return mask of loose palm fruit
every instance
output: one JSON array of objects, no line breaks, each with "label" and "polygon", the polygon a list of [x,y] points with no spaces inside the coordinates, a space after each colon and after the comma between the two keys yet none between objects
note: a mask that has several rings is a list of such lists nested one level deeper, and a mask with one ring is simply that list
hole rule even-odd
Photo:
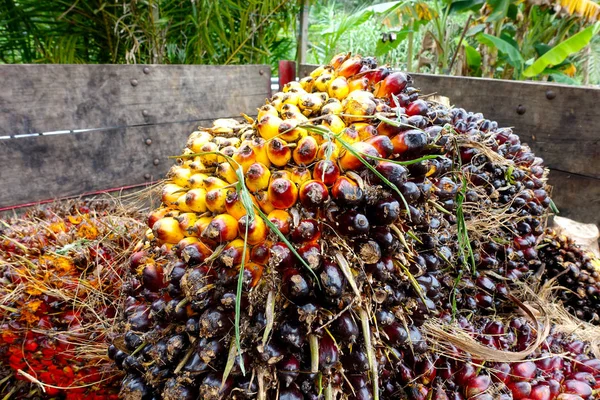
[{"label": "loose palm fruit", "polygon": [[295,142],[302,137],[307,135],[305,129],[297,126],[303,122],[295,118],[295,114],[292,119],[287,119],[280,125],[279,130],[279,135],[272,140],[279,138],[284,141],[289,142]]},{"label": "loose palm fruit", "polygon": [[204,216],[206,217],[202,217],[198,218],[191,230],[193,232],[193,236],[195,236],[200,237],[202,233],[207,228],[211,221],[212,221],[213,217],[209,216]]},{"label": "loose palm fruit", "polygon": [[236,238],[238,234],[238,222],[234,217],[228,214],[220,214],[213,218],[210,223],[202,233],[202,237],[221,243],[230,241]]},{"label": "loose palm fruit", "polygon": [[283,210],[274,210],[269,213],[267,217],[278,229],[282,234],[286,235],[290,233],[292,219],[291,215],[287,211]]},{"label": "loose palm fruit", "polygon": [[259,162],[256,162],[249,167],[246,173],[246,177],[245,181],[247,189],[253,192],[257,192],[266,189],[268,186],[271,174],[268,168],[263,164]]},{"label": "loose palm fruit", "polygon": [[271,163],[277,167],[285,167],[292,157],[292,151],[288,146],[286,142],[278,138],[275,138],[268,142],[267,154]]},{"label": "loose palm fruit", "polygon": [[304,167],[295,167],[291,169],[290,179],[298,186],[302,185],[305,182],[311,179],[311,174],[309,169]]},{"label": "loose palm fruit", "polygon": [[313,171],[313,179],[323,182],[326,186],[330,186],[334,184],[340,175],[339,169],[336,163],[330,160],[319,160],[315,165]]},{"label": "loose palm fruit", "polygon": [[323,206],[329,199],[329,194],[326,185],[322,182],[318,180],[308,180],[301,185],[299,191],[299,195],[300,201],[304,207],[309,208],[317,209]]},{"label": "loose palm fruit", "polygon": [[258,120],[257,128],[259,133],[263,139],[268,140],[272,139],[278,135],[279,135],[279,128],[283,121],[282,119],[277,116],[267,114]]},{"label": "loose palm fruit", "polygon": [[410,116],[417,115],[427,115],[428,110],[428,106],[426,102],[423,100],[417,100],[415,101],[410,103],[406,108],[406,114]]},{"label": "loose palm fruit", "polygon": [[375,147],[365,142],[358,142],[351,145],[352,149],[363,159],[360,159],[346,148],[340,153],[340,157],[338,159],[338,163],[341,169],[344,170],[357,171],[366,168],[362,160],[369,164],[373,164],[374,158],[368,156],[378,157],[382,157],[375,148]]},{"label": "loose palm fruit", "polygon": [[190,210],[198,213],[202,213],[207,211],[206,198],[206,194],[207,194],[206,190],[198,188],[199,189],[190,189],[187,193],[185,199],[185,203],[189,208]]},{"label": "loose palm fruit", "polygon": [[263,219],[259,217],[255,217],[253,221],[248,225],[249,215],[245,215],[239,219],[238,224],[238,230],[240,237],[245,238],[246,230],[246,226],[248,232],[247,241],[250,245],[254,245],[259,244],[265,241],[267,237],[269,231]]},{"label": "loose palm fruit", "polygon": [[362,214],[352,210],[353,211],[348,211],[340,215],[338,224],[339,231],[347,235],[354,235],[365,234],[369,232],[370,226],[369,221],[366,216]]},{"label": "loose palm fruit", "polygon": [[341,102],[338,99],[334,98],[330,98],[323,106],[320,111],[322,115],[331,114],[337,115],[341,113],[342,113],[343,110]]},{"label": "loose palm fruit", "polygon": [[364,195],[362,190],[356,182],[344,176],[340,176],[336,181],[333,186],[331,190],[331,194],[334,199],[341,204],[345,206],[352,206],[360,204],[362,202]]},{"label": "loose palm fruit", "polygon": [[311,136],[307,136],[299,140],[297,147],[293,150],[293,156],[294,162],[298,165],[308,165],[314,161],[317,155],[318,147],[317,140]]},{"label": "loose palm fruit", "polygon": [[[251,262],[244,265],[244,281],[246,281],[249,287],[252,288],[256,286],[260,281],[262,277],[263,270],[263,266],[256,263]],[[241,264],[237,269],[241,268]]]},{"label": "loose palm fruit", "polygon": [[373,136],[366,139],[365,142],[372,145],[375,148],[382,158],[388,158],[392,155],[394,151],[394,147],[392,142],[389,137],[382,135],[376,135],[378,136]]},{"label": "loose palm fruit", "polygon": [[250,257],[252,260],[254,262],[261,265],[265,265],[268,263],[270,256],[270,247],[273,244],[267,241],[253,247],[250,254]]},{"label": "loose palm fruit", "polygon": [[282,178],[291,180],[291,172],[287,170],[276,170],[272,172],[271,178],[271,182],[275,180],[275,179],[279,179]]},{"label": "loose palm fruit", "polygon": [[166,217],[159,220],[153,225],[152,230],[155,237],[164,243],[168,243],[175,244],[184,238],[184,233],[179,226],[179,222],[175,218],[171,217]]},{"label": "loose palm fruit", "polygon": [[321,230],[318,221],[314,219],[302,219],[299,223],[291,232],[291,238],[293,242],[298,243],[302,243],[317,242],[321,237]]},{"label": "loose palm fruit", "polygon": [[330,98],[336,98],[342,100],[348,95],[349,91],[349,86],[347,80],[343,76],[339,76],[333,80],[329,83],[328,92]]},{"label": "loose palm fruit", "polygon": [[170,183],[168,183],[163,187],[161,201],[166,205],[174,205],[182,194],[186,193],[186,189],[178,185]]},{"label": "loose palm fruit", "polygon": [[187,234],[189,234],[190,230],[192,229],[194,225],[197,220],[197,214],[196,214],[192,212],[186,212],[188,213],[183,213],[181,214],[177,217],[176,218],[179,224],[180,229]]},{"label": "loose palm fruit", "polygon": [[230,184],[233,184],[239,181],[234,167],[228,162],[223,162],[217,166],[216,174]]},{"label": "loose palm fruit", "polygon": [[287,209],[291,207],[296,203],[298,196],[298,190],[295,184],[291,180],[283,178],[272,180],[269,186],[268,191],[268,198],[276,209]]},{"label": "loose palm fruit", "polygon": [[214,189],[207,192],[205,200],[207,209],[212,212],[216,214],[226,213],[226,207],[227,189]]},{"label": "loose palm fruit", "polygon": [[375,94],[376,97],[382,97],[391,99],[393,95],[398,95],[406,87],[408,83],[408,79],[407,75],[401,72],[395,72],[386,76],[376,89]]},{"label": "loose palm fruit", "polygon": [[367,207],[367,215],[372,222],[377,225],[385,226],[394,223],[399,218],[401,210],[399,202],[395,200],[390,198],[391,199],[384,199],[380,200],[372,206]]},{"label": "loose palm fruit", "polygon": [[[408,174],[408,170],[404,166],[397,164],[393,162],[385,161],[380,161],[376,166],[376,170],[382,175],[390,182],[396,186],[397,188],[402,189],[402,185],[406,182]],[[418,188],[417,191],[418,194]]]},{"label": "loose palm fruit", "polygon": [[259,137],[256,137],[248,143],[254,152],[256,157],[256,161],[261,163],[268,168],[271,164],[267,154],[267,142],[263,139]]}]

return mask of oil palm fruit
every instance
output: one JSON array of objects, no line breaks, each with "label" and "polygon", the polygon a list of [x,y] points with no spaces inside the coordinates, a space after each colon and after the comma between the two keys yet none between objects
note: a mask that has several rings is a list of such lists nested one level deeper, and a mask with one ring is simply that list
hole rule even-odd
[{"label": "oil palm fruit", "polygon": [[[561,284],[576,286],[578,298],[561,297],[571,309],[592,321],[597,306],[593,297],[597,274],[590,261],[554,243],[540,249],[550,202],[544,165],[515,134],[478,114],[421,99],[409,76],[377,64],[374,58],[344,54],[273,96],[258,112],[257,121],[216,123],[193,134],[179,159],[179,168],[195,157],[192,147],[219,147],[216,169],[194,170],[191,176],[202,173],[201,183],[190,185],[185,171],[171,174],[165,184],[162,206],[147,219],[154,230],[140,245],[146,254],[135,270],[154,277],[151,260],[165,258],[164,283],[154,285],[138,276],[122,333],[133,332],[144,340],[137,351],[129,349],[115,363],[127,373],[120,396],[126,399],[172,397],[175,392],[195,398],[328,399],[486,399],[506,394],[515,398],[544,398],[549,388],[552,398],[575,395],[588,400],[597,394],[596,383],[585,373],[596,364],[588,353],[579,357],[583,365],[548,379],[537,365],[533,377],[529,359],[508,369],[511,378],[499,383],[483,356],[465,352],[429,331],[434,321],[462,326],[479,341],[507,351],[523,351],[534,335],[513,330],[500,340],[497,316],[517,313],[511,292],[520,285],[534,283],[544,262],[556,276],[565,269]],[[181,194],[195,198],[199,188],[205,191],[204,208],[179,201]],[[487,318],[490,333],[484,333],[474,321]],[[507,366],[494,364],[499,372]],[[541,347],[536,355],[550,351]]]}]

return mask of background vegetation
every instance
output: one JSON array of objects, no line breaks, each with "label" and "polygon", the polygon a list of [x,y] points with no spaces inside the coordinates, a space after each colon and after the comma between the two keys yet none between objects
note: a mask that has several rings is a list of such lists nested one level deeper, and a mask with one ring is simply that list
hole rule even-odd
[{"label": "background vegetation", "polygon": [[[551,80],[572,84],[600,84],[600,7],[595,0],[406,0],[402,1],[334,0],[310,0],[308,62],[323,63],[339,52],[350,52],[377,56],[379,60],[410,71],[515,79]],[[270,63],[275,67],[278,60],[296,58],[298,23],[297,17],[303,0],[1,0],[0,5],[0,63],[167,63],[200,64]]]}]

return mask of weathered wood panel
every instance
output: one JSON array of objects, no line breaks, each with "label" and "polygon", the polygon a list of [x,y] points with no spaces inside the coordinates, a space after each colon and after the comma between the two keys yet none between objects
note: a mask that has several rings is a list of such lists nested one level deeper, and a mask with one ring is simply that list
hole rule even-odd
[{"label": "weathered wood panel", "polygon": [[233,116],[238,116],[240,112],[252,113],[270,94],[270,67],[266,65],[220,66],[177,65],[0,65],[0,81],[2,85],[0,92],[0,136],[66,130],[108,128],[158,123],[177,122]]},{"label": "weathered wood panel", "polygon": [[[55,135],[39,136],[0,140],[0,187],[0,208],[24,203],[69,196],[74,196],[89,192],[146,183],[163,178],[174,162],[169,156],[180,154],[188,136],[199,125],[198,121],[122,128]],[[200,121],[202,125],[210,126],[211,121]]]},{"label": "weathered wood panel", "polygon": [[[531,82],[512,81],[419,74],[412,74],[415,86],[421,88],[423,94],[436,93],[448,97],[453,105],[475,112],[482,112],[486,117],[497,121],[502,126],[511,126],[524,142],[528,143],[537,155],[543,157],[547,166],[551,169],[550,182],[554,187],[554,199],[562,215],[584,222],[600,224],[600,134],[597,128],[600,124],[600,89]],[[300,77],[306,76],[316,66],[302,65],[299,72]]]}]

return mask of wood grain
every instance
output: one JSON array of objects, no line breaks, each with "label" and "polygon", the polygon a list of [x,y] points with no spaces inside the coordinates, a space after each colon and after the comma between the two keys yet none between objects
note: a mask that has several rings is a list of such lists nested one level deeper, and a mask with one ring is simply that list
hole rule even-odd
[{"label": "wood grain", "polygon": [[0,94],[0,136],[67,130],[107,128],[163,123],[167,123],[236,116],[243,112],[252,114],[270,95],[270,67],[265,65],[223,66],[178,65],[0,65],[0,80],[2,87]]},{"label": "wood grain", "polygon": [[[139,184],[162,179],[174,162],[169,156],[180,154],[190,133],[199,125],[195,122],[176,123],[122,128],[55,135],[39,136],[0,140],[0,180],[3,190],[0,191],[0,208],[15,205],[43,200],[77,195],[89,192]],[[210,126],[211,121],[203,121],[201,125]]]},{"label": "wood grain", "polygon": [[551,170],[549,177],[549,182],[553,187],[552,198],[560,212],[560,216],[570,218],[580,222],[591,223],[600,226],[600,180],[574,174]]}]

